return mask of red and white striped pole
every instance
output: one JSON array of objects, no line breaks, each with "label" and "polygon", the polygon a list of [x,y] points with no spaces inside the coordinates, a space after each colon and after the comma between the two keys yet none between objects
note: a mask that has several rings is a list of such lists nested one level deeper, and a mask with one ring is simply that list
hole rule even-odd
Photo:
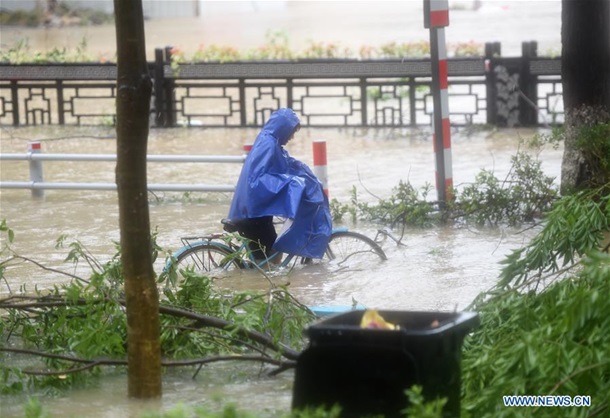
[{"label": "red and white striped pole", "polygon": [[436,167],[436,185],[439,203],[443,204],[452,199],[453,178],[452,169],[451,144],[448,98],[448,69],[444,27],[449,25],[449,19],[448,0],[424,0],[424,27],[430,29],[430,38],[432,81],[432,92],[434,108],[433,119],[433,139]]},{"label": "red and white striped pole", "polygon": [[322,140],[318,140],[313,142],[313,171],[323,185],[323,190],[327,197],[329,196],[328,183],[327,158],[326,141]]}]

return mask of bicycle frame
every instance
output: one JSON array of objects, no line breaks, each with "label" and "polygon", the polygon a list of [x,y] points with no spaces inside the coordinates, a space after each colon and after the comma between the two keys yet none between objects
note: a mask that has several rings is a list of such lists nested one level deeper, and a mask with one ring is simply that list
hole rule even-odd
[{"label": "bicycle frame", "polygon": [[[292,254],[285,254],[281,263],[275,264],[269,262],[282,252],[277,251],[264,260],[258,261],[254,258],[248,248],[246,239],[234,233],[217,233],[204,236],[181,237],[181,241],[184,246],[174,253],[174,258],[179,258],[180,255],[191,248],[206,245],[213,245],[221,248],[233,254],[242,254],[248,257],[240,257],[242,269],[264,269],[272,265],[273,268],[287,268],[294,260],[294,258],[299,256]],[[332,234],[349,230],[346,228],[332,228]],[[239,245],[235,244],[234,240],[240,241]],[[169,268],[166,265],[165,269]]]},{"label": "bicycle frame", "polygon": [[[247,240],[234,232],[223,232],[204,236],[194,236],[181,238],[183,245],[166,264],[164,271],[170,271],[183,260],[190,259],[206,271],[210,269],[230,270],[235,268],[242,269],[256,269],[261,271],[291,267],[301,258],[303,264],[309,264],[310,258],[292,254],[286,254],[280,263],[271,262],[281,252],[275,252],[265,260],[256,260],[249,249]],[[327,249],[323,258],[335,261],[340,265],[346,262],[353,266],[353,260],[358,259],[362,263],[362,257],[373,257],[371,261],[388,259],[380,246],[373,240],[361,234],[351,231],[346,228],[333,228]]]},{"label": "bicycle frame", "polygon": [[[287,268],[297,255],[287,253],[280,263],[275,264],[270,261],[277,257],[282,252],[276,251],[264,260],[256,260],[253,256],[247,245],[247,240],[242,237],[229,233],[220,233],[199,237],[182,237],[181,240],[184,246],[173,255],[177,258],[188,249],[205,245],[213,245],[223,249],[230,253],[235,254],[239,257],[241,267],[245,269],[264,269],[270,266],[273,268]],[[240,241],[238,245],[233,241]]]}]

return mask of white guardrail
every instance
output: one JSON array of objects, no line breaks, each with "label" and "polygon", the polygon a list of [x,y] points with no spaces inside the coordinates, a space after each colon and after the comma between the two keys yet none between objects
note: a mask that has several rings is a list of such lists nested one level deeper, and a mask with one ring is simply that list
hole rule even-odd
[{"label": "white guardrail", "polygon": [[[41,142],[31,142],[28,146],[28,153],[0,154],[0,161],[29,161],[30,181],[0,181],[0,189],[31,189],[33,197],[42,197],[45,189],[86,190],[103,190],[112,191],[117,189],[116,183],[76,182],[44,182],[42,161],[81,161],[112,162],[117,160],[116,154],[65,154],[41,153]],[[236,163],[243,164],[246,154],[239,156],[207,155],[147,155],[147,162],[181,163]],[[186,192],[190,191],[213,192],[234,192],[234,185],[224,184],[215,185],[209,184],[174,184],[148,183],[148,191],[169,191]],[[244,146],[244,151],[249,151],[249,146]]]}]

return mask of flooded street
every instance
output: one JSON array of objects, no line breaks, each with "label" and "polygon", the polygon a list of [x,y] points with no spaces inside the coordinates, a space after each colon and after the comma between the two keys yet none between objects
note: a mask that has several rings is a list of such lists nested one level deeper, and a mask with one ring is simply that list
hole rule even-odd
[{"label": "flooded street", "polygon": [[[389,240],[382,244],[389,260],[364,271],[331,271],[319,266],[311,266],[273,277],[278,283],[287,283],[294,296],[307,305],[350,305],[354,301],[371,308],[407,310],[464,310],[477,294],[495,285],[503,257],[529,240],[536,231],[531,229],[446,227],[407,230],[401,247]],[[429,39],[423,26],[422,1],[380,2],[202,2],[201,17],[148,20],[146,24],[147,53],[151,59],[155,48],[173,44],[192,54],[201,44],[233,45],[242,49],[264,45],[268,30],[284,31],[295,50],[305,48],[310,41],[335,42],[353,48],[390,42],[413,42]],[[287,148],[293,156],[312,166],[312,141],[327,141],[330,198],[348,204],[354,186],[360,200],[370,202],[389,197],[400,180],[411,182],[418,189],[434,183],[434,159],[429,132],[405,129],[386,130],[353,128],[329,129],[304,127]],[[126,399],[126,375],[107,377],[91,388],[75,390],[66,397],[41,399],[44,409],[54,416],[99,417],[136,416],[146,408],[168,409],[177,404],[213,406],[218,398],[252,410],[285,412],[290,408],[293,373],[288,371],[275,378],[260,377],[258,366],[215,364],[205,367],[195,381],[191,379],[192,370],[170,371],[164,377],[163,400],[158,404],[144,404]],[[86,277],[88,269],[64,261],[69,248],[55,248],[57,238],[67,234],[65,245],[76,240],[103,263],[113,257],[119,237],[117,193],[106,191],[47,190],[43,199],[32,198],[29,190],[0,190],[0,215],[15,232],[14,251],[51,268]],[[452,11],[447,43],[501,41],[505,57],[520,55],[521,41],[539,41],[539,54],[560,49],[560,1],[483,1],[481,10],[471,10],[472,1],[451,2],[462,7]],[[151,225],[158,232],[157,243],[170,253],[180,247],[180,237],[221,231],[220,219],[227,215],[231,193],[166,193],[149,194]],[[458,188],[472,181],[481,169],[491,170],[503,180],[522,139],[530,139],[540,131],[528,129],[480,130],[455,130],[452,134],[453,179]],[[29,141],[42,141],[42,152],[116,154],[115,130],[111,127],[15,127],[0,126],[0,153],[26,153]],[[176,128],[150,131],[148,153],[153,155],[242,155],[242,146],[253,141],[258,129],[226,129]],[[113,26],[39,29],[3,27],[0,31],[3,50],[19,39],[28,39],[31,49],[75,48],[83,38],[92,56],[113,60],[115,48]],[[240,172],[239,163],[148,163],[148,183],[234,184]],[[44,162],[44,181],[114,183],[114,162],[60,162]],[[23,262],[5,271],[6,282],[0,282],[0,298],[19,290],[47,289],[70,278]],[[28,162],[1,161],[0,170],[1,181],[29,181]],[[538,156],[547,175],[559,178],[563,150],[547,147]],[[21,417],[25,398],[2,399],[0,417]],[[269,282],[258,274],[247,273],[238,279],[240,288],[265,289]],[[353,225],[346,217],[344,226],[373,237],[382,225],[359,221]],[[154,268],[160,273],[164,262],[161,256]]]},{"label": "flooded street", "polygon": [[[528,240],[535,232],[501,228],[447,228],[407,229],[403,247],[386,240],[383,245],[389,260],[364,271],[343,270],[335,272],[320,266],[305,267],[273,278],[279,283],[290,283],[289,289],[301,302],[311,305],[349,305],[354,301],[371,308],[407,310],[463,310],[477,294],[493,286],[499,273],[498,261]],[[360,199],[373,203],[378,198],[388,198],[400,180],[409,180],[417,189],[434,181],[434,162],[430,140],[420,131],[397,130],[333,129],[303,128],[287,147],[292,155],[312,165],[312,140],[327,140],[330,196],[344,203],[349,202],[352,187],[356,187]],[[77,239],[102,262],[108,261],[116,251],[113,243],[119,240],[117,202],[115,192],[47,190],[43,199],[33,199],[28,190],[1,190],[0,195],[1,215],[16,232],[14,248],[17,253],[34,259],[47,267],[85,276],[87,269],[63,262],[69,249],[54,249],[58,236],[68,235],[67,243]],[[275,407],[282,411],[290,408],[291,373],[272,379],[255,377],[258,373],[236,372],[242,365],[217,365],[209,368],[234,377],[231,383],[215,386],[202,376],[193,382],[186,371],[181,377],[171,373],[165,379],[163,408],[179,402],[198,404],[220,393],[246,407],[252,407],[251,396],[261,401],[259,409]],[[151,225],[158,230],[158,244],[171,252],[179,248],[181,236],[220,231],[220,219],[226,215],[231,197],[230,193],[160,193],[150,196]],[[453,136],[454,179],[458,187],[473,180],[479,169],[493,170],[498,178],[504,178],[510,167],[510,159],[519,146],[519,139],[532,138],[536,130],[481,131],[471,135],[457,130]],[[114,131],[110,128],[4,128],[2,132],[2,153],[25,152],[29,140],[41,140],[44,153],[115,153]],[[185,154],[240,155],[242,146],[253,139],[257,130],[179,128],[150,131],[149,154]],[[149,182],[172,183],[235,183],[240,169],[240,164],[149,163]],[[70,405],[50,400],[48,406],[54,414],[78,413],[79,401],[88,406],[90,397],[115,405],[112,409],[97,408],[86,416],[114,417],[118,410],[136,408],[124,398],[125,381],[118,377],[119,384],[103,381],[101,386],[72,394]],[[44,162],[45,181],[114,182],[114,163],[69,162]],[[4,273],[12,290],[17,291],[24,282],[29,290],[46,288],[69,279],[51,271],[45,271],[31,264],[21,264]],[[28,162],[2,161],[1,173],[2,180],[28,180]],[[548,147],[539,154],[546,175],[559,176],[562,150]],[[267,289],[268,281],[256,272],[246,272],[238,280],[240,288]],[[380,225],[360,221],[346,226],[372,237]],[[8,289],[3,282],[0,292],[5,297]],[[203,390],[201,385],[217,387],[214,391]],[[160,272],[163,260],[158,260],[155,271]]]},{"label": "flooded street", "polygon": [[[498,272],[497,262],[511,249],[522,244],[528,235],[500,229],[477,230],[449,227],[440,229],[407,229],[403,247],[397,247],[390,239],[383,244],[390,260],[378,268],[361,272],[343,272],[332,278],[316,268],[294,271],[289,278],[293,292],[306,304],[350,304],[353,299],[367,306],[413,310],[462,309],[480,292],[493,284]],[[359,200],[374,203],[377,198],[388,198],[400,180],[410,181],[417,189],[434,182],[434,165],[431,143],[417,132],[310,129],[301,129],[298,139],[287,145],[292,155],[312,165],[312,140],[327,140],[330,196],[342,203],[349,203],[352,187],[357,188]],[[68,249],[54,249],[58,236],[68,235],[66,244],[77,239],[93,254],[106,262],[114,253],[114,242],[119,241],[117,203],[114,191],[92,191],[46,190],[44,199],[33,199],[28,190],[1,190],[2,216],[16,232],[15,250],[22,255],[35,258],[46,266],[75,273],[70,264],[62,263]],[[231,193],[194,193],[187,195],[166,192],[149,194],[151,225],[158,230],[158,244],[171,252],[181,246],[180,237],[221,231],[220,220],[227,215]],[[457,185],[472,182],[477,172],[484,168],[493,171],[502,179],[510,168],[510,158],[518,148],[518,140],[534,133],[510,130],[467,137],[454,136],[454,178]],[[149,154],[241,155],[241,146],[255,136],[256,130],[206,129],[151,130]],[[26,138],[50,138],[42,142],[43,153],[114,153],[115,141],[111,139],[93,139],[85,137],[89,128],[67,129],[64,136],[77,136],[78,130],[84,138],[52,139],[37,128],[4,129],[2,153],[23,152],[28,148]],[[184,183],[235,184],[241,165],[233,163],[149,163],[149,183]],[[110,162],[64,162],[44,161],[45,182],[114,182],[114,164]],[[29,286],[48,287],[57,282],[57,274],[25,264],[7,273],[12,290],[16,290],[25,276]],[[27,181],[28,163],[21,161],[3,161],[1,179]],[[562,150],[548,149],[540,156],[549,175],[558,176]],[[346,215],[346,226],[372,237],[384,226],[360,221],[353,225]],[[252,277],[253,285],[266,286],[265,278]],[[157,272],[161,269],[163,260],[158,261]],[[110,129],[101,136],[113,134]]]},{"label": "flooded street", "polygon": [[[318,266],[305,267],[274,279],[281,283],[289,282],[292,293],[306,305],[350,305],[354,300],[368,307],[405,310],[462,310],[481,292],[494,285],[499,271],[498,262],[510,251],[527,241],[534,231],[485,228],[447,228],[407,229],[404,246],[398,247],[390,241],[383,244],[389,260],[365,271],[328,271]],[[355,185],[361,199],[372,202],[378,197],[388,198],[400,179],[409,181],[418,188],[434,181],[433,156],[430,140],[417,131],[391,131],[348,129],[303,129],[287,147],[294,156],[312,165],[311,141],[325,139],[328,147],[330,196],[346,204]],[[1,215],[16,232],[15,251],[54,269],[85,275],[87,270],[64,262],[68,249],[55,249],[55,241],[60,235],[68,234],[67,243],[77,239],[103,263],[115,253],[114,242],[119,240],[116,196],[114,192],[49,190],[43,199],[33,199],[28,190],[1,190],[0,195]],[[248,408],[288,410],[290,405],[292,373],[286,373],[275,379],[259,378],[255,369],[250,375],[241,365],[213,365],[207,371],[233,377],[218,386],[203,375],[193,382],[186,371],[179,376],[172,372],[165,378],[163,409],[178,403],[200,404],[220,395]],[[172,251],[180,247],[180,236],[219,231],[219,220],[226,215],[231,196],[224,193],[198,193],[186,197],[179,193],[150,194],[151,225],[157,228],[159,245]],[[519,139],[532,137],[534,131],[507,130],[494,132],[483,131],[471,136],[456,131],[453,146],[454,178],[458,186],[471,181],[481,168],[492,170],[502,179],[510,169],[510,158],[519,147]],[[43,153],[115,153],[112,128],[4,128],[2,132],[2,153],[25,152],[29,140],[42,140]],[[214,129],[169,129],[150,131],[149,154],[186,154],[241,155],[241,146],[255,136],[256,130]],[[122,376],[102,381],[100,386],[71,394],[69,403],[51,400],[43,404],[59,416],[67,413],[83,416],[114,417],[122,411],[140,409],[124,397],[126,381]],[[240,170],[239,164],[149,163],[149,181],[168,183],[234,183]],[[45,181],[113,182],[114,163],[68,162],[44,162]],[[28,289],[50,287],[69,278],[24,263],[4,273],[13,292],[25,283]],[[2,161],[1,173],[2,180],[28,180],[28,162]],[[539,155],[547,175],[559,176],[562,151],[548,148]],[[244,288],[265,289],[268,281],[256,273],[247,272],[239,281]],[[350,228],[374,237],[378,225],[359,222]],[[92,398],[101,405],[81,415],[80,411],[91,406]],[[0,291],[4,297],[8,289],[3,282]],[[155,270],[160,271],[162,263],[158,262]],[[17,410],[9,409],[9,416]]]}]

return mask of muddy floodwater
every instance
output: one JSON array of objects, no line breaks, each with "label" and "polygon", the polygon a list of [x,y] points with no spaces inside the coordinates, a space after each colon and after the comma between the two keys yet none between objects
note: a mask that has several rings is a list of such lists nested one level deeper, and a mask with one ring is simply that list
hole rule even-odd
[{"label": "muddy floodwater", "polygon": [[[390,239],[382,244],[390,260],[371,270],[338,272],[336,277],[327,277],[324,270],[314,267],[293,272],[287,280],[298,297],[306,304],[351,304],[353,299],[367,306],[403,309],[460,309],[465,307],[477,293],[493,284],[498,272],[497,262],[509,251],[527,240],[529,233],[498,228],[447,227],[438,229],[407,228],[403,246],[397,246]],[[375,202],[379,198],[388,198],[400,180],[411,182],[418,190],[434,182],[434,158],[430,141],[421,131],[390,131],[351,129],[304,129],[287,147],[292,155],[312,165],[312,141],[325,140],[327,144],[330,198],[348,204],[355,188],[361,201]],[[56,238],[66,235],[66,243],[77,240],[93,254],[106,262],[114,253],[114,245],[119,239],[116,192],[103,191],[47,190],[43,199],[32,198],[28,190],[1,190],[2,216],[16,233],[15,250],[22,255],[34,258],[47,266],[77,274],[87,274],[63,262],[68,250],[55,248]],[[180,237],[221,231],[220,219],[227,215],[231,193],[180,193],[158,192],[149,194],[151,223],[158,233],[157,243],[171,252],[181,246]],[[492,170],[502,180],[510,170],[510,160],[518,148],[520,140],[535,135],[534,131],[507,130],[494,132],[480,132],[469,136],[456,131],[454,135],[453,164],[454,180],[457,186],[472,182],[481,169]],[[88,128],[42,129],[33,128],[10,129],[4,128],[2,142],[2,153],[26,152],[29,139],[42,139],[43,153],[114,153],[116,144],[111,129]],[[241,147],[255,136],[256,130],[214,129],[171,129],[150,131],[149,154],[242,155]],[[151,162],[148,167],[149,182],[185,184],[234,184],[240,171],[240,163],[163,163]],[[44,162],[44,177],[46,182],[75,182],[114,183],[114,162]],[[22,282],[40,288],[49,287],[61,280],[67,280],[50,271],[42,271],[27,263],[16,267],[7,273],[10,288],[16,292]],[[28,163],[24,161],[2,161],[2,180],[29,180]],[[547,174],[558,177],[562,150],[550,147],[538,155]],[[353,224],[348,216],[339,226],[345,226],[374,237],[377,230],[385,226],[362,221]],[[254,276],[247,279],[247,286],[266,286],[266,279]],[[6,283],[0,290],[6,295]],[[429,197],[436,198],[434,189]]]},{"label": "muddy floodwater", "polygon": [[[464,310],[476,295],[494,285],[500,269],[498,262],[512,250],[526,243],[535,234],[535,229],[452,227],[426,229],[408,228],[401,247],[388,240],[382,244],[389,259],[370,268],[332,271],[321,266],[306,267],[273,277],[277,283],[289,283],[289,289],[302,302],[309,305],[350,305],[354,301],[371,308],[407,310]],[[434,158],[428,132],[406,130],[325,129],[303,128],[288,147],[290,154],[312,165],[312,141],[325,139],[328,150],[329,195],[343,203],[349,202],[354,186],[361,200],[373,203],[379,198],[388,198],[400,180],[410,181],[417,189],[434,182]],[[46,190],[44,198],[32,198],[29,190],[0,190],[1,216],[15,232],[14,250],[50,268],[86,277],[87,269],[64,262],[68,249],[55,249],[57,237],[67,235],[66,243],[77,240],[102,262],[109,260],[115,252],[114,242],[119,240],[116,193],[106,191]],[[212,375],[223,375],[227,381],[209,380],[203,375],[192,381],[189,372],[172,372],[165,377],[162,409],[180,402],[190,404],[211,403],[218,395],[249,408],[286,410],[290,407],[292,376],[290,372],[273,379],[258,375],[258,370],[240,365],[217,365],[205,369]],[[158,243],[170,252],[180,247],[180,237],[220,231],[220,219],[227,214],[231,193],[151,193],[149,197],[151,224],[158,231]],[[453,163],[454,181],[458,187],[473,181],[480,169],[491,170],[501,179],[510,171],[510,161],[522,141],[536,135],[538,130],[455,131],[453,135]],[[2,132],[2,153],[24,153],[30,140],[41,140],[44,153],[115,153],[116,144],[112,128],[4,128]],[[253,129],[178,129],[150,130],[149,154],[241,155],[243,144],[250,142],[257,132]],[[44,405],[57,415],[113,417],[143,406],[125,400],[125,375],[102,380],[95,388],[76,391],[64,400],[44,400]],[[230,184],[236,181],[241,165],[234,163],[148,163],[149,183],[185,183]],[[44,162],[44,179],[50,182],[114,182],[114,162]],[[9,287],[15,293],[24,284],[28,290],[48,288],[69,278],[24,262],[4,272],[8,282],[0,284],[0,295],[7,296]],[[535,154],[548,175],[559,178],[562,150],[548,147]],[[28,162],[2,161],[1,180],[28,180]],[[240,273],[236,287],[244,289],[267,289],[268,281],[257,273]],[[362,221],[354,222],[338,223],[372,237],[382,225]],[[18,415],[19,408],[8,405],[2,412]],[[158,273],[163,268],[160,260],[155,266]],[[99,406],[82,413],[93,404]]]}]

